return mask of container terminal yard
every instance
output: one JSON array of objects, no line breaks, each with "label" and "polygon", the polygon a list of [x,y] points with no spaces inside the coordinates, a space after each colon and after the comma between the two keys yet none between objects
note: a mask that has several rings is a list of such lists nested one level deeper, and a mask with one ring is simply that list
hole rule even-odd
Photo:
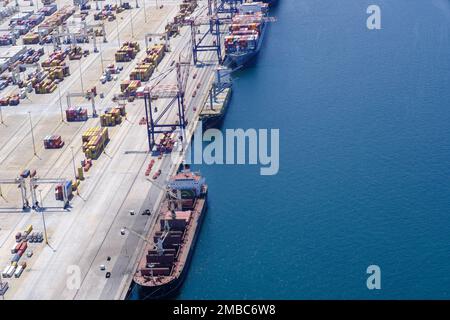
[{"label": "container terminal yard", "polygon": [[[175,172],[184,152],[177,150],[179,161],[173,161],[156,146],[157,131],[150,139],[147,130],[145,100],[138,94],[152,89],[160,95],[151,101],[152,117],[158,117],[159,123],[180,124],[179,108],[165,106],[183,90],[185,130],[177,129],[171,138],[175,144],[183,135],[188,142],[198,122],[198,114],[207,97],[222,48],[214,42],[217,36],[209,33],[208,1],[153,1],[119,2],[115,1],[81,2],[66,1],[19,1],[2,2],[4,7],[13,9],[2,13],[0,55],[3,69],[0,96],[1,101],[0,148],[0,261],[5,299],[124,299],[127,293],[145,237],[156,216],[141,213],[156,211],[164,192],[159,185]],[[197,35],[205,34],[204,47],[213,47],[195,55],[196,65],[192,62],[192,33],[194,28]],[[199,24],[173,23],[180,20],[180,10],[191,19],[199,20]],[[45,6],[48,16],[35,14]],[[220,33],[224,32],[225,26],[219,25]],[[22,26],[33,26],[24,31]],[[149,153],[149,142],[154,152]]]}]

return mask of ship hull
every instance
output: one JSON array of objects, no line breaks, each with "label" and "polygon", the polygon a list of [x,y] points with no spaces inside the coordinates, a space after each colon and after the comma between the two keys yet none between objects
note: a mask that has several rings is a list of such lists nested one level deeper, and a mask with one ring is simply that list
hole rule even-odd
[{"label": "ship hull", "polygon": [[133,281],[132,287],[132,293],[137,299],[142,300],[160,300],[164,299],[175,298],[179,293],[179,291],[184,281],[190,267],[192,257],[201,228],[207,209],[207,197],[205,194],[205,203],[202,209],[195,232],[191,247],[189,248],[189,252],[184,266],[182,272],[181,270],[180,276],[167,283],[157,286],[148,286],[142,285]]},{"label": "ship hull", "polygon": [[202,119],[202,127],[205,129],[216,128],[220,127],[223,121],[224,117],[224,113],[217,116],[214,116]]},{"label": "ship hull", "polygon": [[278,2],[278,0],[264,0],[263,2],[270,4],[268,5],[271,6],[275,6]]}]

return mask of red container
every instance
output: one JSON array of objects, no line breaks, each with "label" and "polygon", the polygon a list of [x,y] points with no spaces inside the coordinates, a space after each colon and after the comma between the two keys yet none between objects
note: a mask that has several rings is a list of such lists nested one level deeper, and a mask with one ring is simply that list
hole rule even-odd
[{"label": "red container", "polygon": [[18,251],[23,250],[24,252],[27,248],[27,241],[26,243],[25,241],[21,243]]}]

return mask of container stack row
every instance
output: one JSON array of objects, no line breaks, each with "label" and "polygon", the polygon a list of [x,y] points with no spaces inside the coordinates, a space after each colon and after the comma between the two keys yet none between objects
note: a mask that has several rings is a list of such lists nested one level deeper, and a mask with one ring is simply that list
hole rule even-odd
[{"label": "container stack row", "polygon": [[140,47],[138,43],[136,42],[125,42],[119,49],[115,54],[115,61],[118,62],[128,62],[134,59],[139,51],[140,51]]},{"label": "container stack row", "polygon": [[44,138],[44,145],[45,149],[58,149],[63,147],[64,146],[64,142],[61,137],[60,135],[49,135]]},{"label": "container stack row", "polygon": [[122,122],[122,118],[126,115],[125,107],[126,106],[122,105],[121,106],[113,108],[107,108],[104,113],[100,117],[100,122],[102,127],[106,127],[113,126],[120,124]]},{"label": "container stack row", "polygon": [[164,56],[165,52],[165,45],[161,44],[153,46],[147,50],[147,54],[145,58],[134,68],[130,74],[130,80],[148,81],[153,73],[158,64],[160,63]]},{"label": "container stack row", "polygon": [[83,121],[87,121],[88,117],[88,113],[86,108],[76,107],[69,107],[66,111],[66,119],[68,122]]},{"label": "container stack row", "polygon": [[105,147],[109,140],[108,129],[99,127],[95,127],[87,130],[83,133],[82,138],[83,146],[82,144],[82,149],[87,159],[97,159],[103,151]]}]

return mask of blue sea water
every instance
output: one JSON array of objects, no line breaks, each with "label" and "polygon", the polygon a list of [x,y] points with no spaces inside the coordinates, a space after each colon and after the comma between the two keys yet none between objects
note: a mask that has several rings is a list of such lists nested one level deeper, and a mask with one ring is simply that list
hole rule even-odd
[{"label": "blue sea water", "polygon": [[[446,0],[281,0],[271,14],[279,19],[268,28],[263,48],[254,64],[235,74],[233,97],[222,128],[280,128],[280,172],[274,176],[259,176],[259,166],[241,165],[199,166],[209,185],[209,208],[197,245],[190,270],[179,297],[185,299],[430,299],[450,298],[450,3]],[[381,6],[382,30],[371,31],[366,28],[366,9],[371,3]],[[381,267],[381,290],[368,291],[366,268],[373,263]]]}]

